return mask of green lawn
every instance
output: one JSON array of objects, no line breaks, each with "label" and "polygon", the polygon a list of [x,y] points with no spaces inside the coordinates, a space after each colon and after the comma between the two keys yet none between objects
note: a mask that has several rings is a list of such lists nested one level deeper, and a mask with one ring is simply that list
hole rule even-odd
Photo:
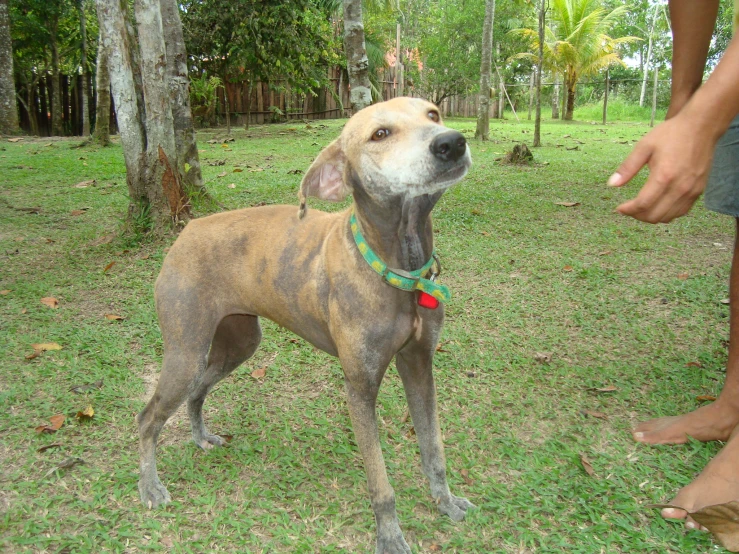
[{"label": "green lawn", "polygon": [[[492,121],[492,143],[471,142],[474,166],[468,177],[445,195],[434,212],[437,244],[445,269],[442,279],[452,290],[442,344],[435,361],[441,420],[452,490],[479,506],[459,525],[438,514],[427,490],[397,371],[389,370],[379,399],[380,432],[403,531],[414,552],[484,552],[653,553],[717,552],[709,536],[663,520],[648,504],[669,501],[721,447],[717,444],[652,447],[633,443],[628,430],[641,419],[684,412],[699,405],[698,395],[716,395],[722,385],[728,333],[727,285],[734,222],[698,207],[670,226],[649,226],[614,214],[615,205],[635,194],[638,183],[623,190],[608,189],[604,182],[648,128],[645,124],[544,123],[535,166],[504,166],[495,161],[520,140],[532,144],[533,122]],[[353,440],[338,362],[268,321],[258,354],[211,394],[204,409],[212,431],[234,435],[228,448],[204,453],[189,440],[189,423],[181,410],[165,428],[159,451],[159,471],[175,502],[151,513],[139,505],[137,435],[134,419],[156,383],[162,348],[152,300],[152,285],[169,243],[120,235],[128,199],[120,148],[75,148],[78,140],[28,139],[0,144],[0,336],[3,353],[0,378],[0,548],[4,552],[369,552],[374,550],[374,525],[360,456]],[[228,148],[206,142],[215,131],[198,134],[204,173],[210,193],[230,209],[263,203],[297,203],[298,174],[339,131],[342,121],[257,127],[247,132],[238,129]],[[67,418],[53,435],[34,431],[57,413]],[[34,342],[62,345],[27,361]],[[473,137],[474,120],[454,120],[447,123]],[[103,379],[103,385],[77,394],[69,389]],[[54,471],[67,458],[81,458],[86,463]],[[90,405],[96,414],[87,422],[75,416]],[[552,353],[551,364],[536,362],[536,353]],[[57,310],[40,303],[43,297],[57,298]],[[254,379],[250,372],[266,367],[266,378]],[[584,471],[581,455],[592,463],[593,476]],[[342,206],[313,202],[313,208],[338,209]]]}]

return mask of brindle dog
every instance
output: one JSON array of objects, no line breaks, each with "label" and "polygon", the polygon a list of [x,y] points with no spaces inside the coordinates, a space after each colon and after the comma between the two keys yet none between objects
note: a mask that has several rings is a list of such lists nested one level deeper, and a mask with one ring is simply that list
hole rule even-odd
[{"label": "brindle dog", "polygon": [[[368,245],[390,267],[409,272],[421,268],[432,257],[433,237],[430,213],[444,191],[465,176],[472,161],[463,135],[443,126],[436,106],[420,99],[400,98],[366,107],[349,120],[339,138],[323,150],[302,179],[300,211],[287,205],[251,208],[217,214],[190,222],[170,249],[155,285],[155,302],[164,342],[163,367],[155,393],[138,418],[140,438],[140,497],[149,508],[169,502],[171,496],[158,478],[155,459],[157,438],[166,421],[186,398],[194,442],[204,449],[224,445],[224,439],[207,431],[202,416],[203,401],[213,386],[253,355],[261,339],[259,316],[273,320],[341,361],[353,430],[364,461],[370,496],[377,524],[377,554],[410,553],[410,548],[402,535],[378,437],[376,403],[380,382],[395,356],[420,448],[423,469],[440,511],[458,522],[474,504],[449,492],[431,365],[444,319],[443,305],[433,310],[418,305],[418,293],[393,288],[362,258],[349,226],[352,209]],[[337,214],[305,210],[307,195],[337,201],[352,193],[353,207]]]}]

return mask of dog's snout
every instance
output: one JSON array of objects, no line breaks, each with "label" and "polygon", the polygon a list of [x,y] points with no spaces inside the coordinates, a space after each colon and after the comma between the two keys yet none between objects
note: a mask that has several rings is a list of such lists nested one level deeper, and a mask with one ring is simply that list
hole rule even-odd
[{"label": "dog's snout", "polygon": [[466,141],[463,135],[456,131],[447,131],[435,137],[430,144],[430,150],[435,157],[443,161],[456,161],[466,153]]}]

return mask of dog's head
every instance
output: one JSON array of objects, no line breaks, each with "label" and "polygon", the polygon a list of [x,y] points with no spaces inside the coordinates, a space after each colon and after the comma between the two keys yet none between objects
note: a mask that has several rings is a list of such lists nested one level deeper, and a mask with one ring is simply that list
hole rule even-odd
[{"label": "dog's head", "polygon": [[462,134],[443,126],[438,108],[433,104],[417,98],[397,98],[370,106],[358,112],[347,123],[339,138],[322,151],[306,173],[301,183],[300,194],[300,217],[304,214],[306,197],[313,196],[326,200],[339,201],[346,197],[359,182],[369,196],[381,201],[398,198],[398,200],[442,192],[463,178],[471,166],[470,151]]}]

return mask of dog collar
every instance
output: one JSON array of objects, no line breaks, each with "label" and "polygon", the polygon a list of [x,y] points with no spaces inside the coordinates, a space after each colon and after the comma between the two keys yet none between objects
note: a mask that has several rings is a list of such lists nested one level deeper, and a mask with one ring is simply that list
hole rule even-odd
[{"label": "dog collar", "polygon": [[[364,259],[374,271],[380,275],[387,284],[404,291],[418,291],[422,293],[418,303],[424,307],[433,309],[437,307],[439,301],[447,302],[452,298],[448,287],[435,283],[434,280],[441,270],[441,266],[435,250],[433,251],[431,259],[420,269],[409,272],[402,270],[389,268],[369,246],[361,232],[353,208],[350,219],[351,230],[356,244]],[[431,279],[424,277],[436,265],[436,271],[432,271]],[[424,299],[424,294],[436,300]]]}]

